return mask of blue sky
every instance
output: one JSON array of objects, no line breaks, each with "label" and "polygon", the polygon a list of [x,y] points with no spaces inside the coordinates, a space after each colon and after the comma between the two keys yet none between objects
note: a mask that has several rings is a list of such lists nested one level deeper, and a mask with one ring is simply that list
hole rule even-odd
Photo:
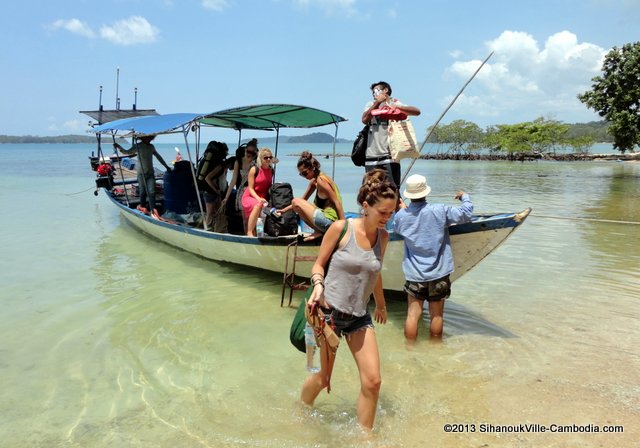
[{"label": "blue sky", "polygon": [[[424,130],[435,121],[472,72],[493,49],[494,55],[442,122],[463,118],[483,126],[532,120],[542,115],[569,123],[599,119],[576,99],[576,95],[589,87],[591,78],[599,73],[601,58],[612,47],[639,40],[640,0],[421,0],[410,1],[378,0],[60,0],[49,2],[22,0],[1,14],[0,75],[0,134],[56,135],[87,132],[88,119],[77,111],[98,108],[98,87],[103,85],[103,104],[110,109],[116,104],[116,67],[120,68],[119,95],[123,109],[131,106],[138,87],[138,108],[156,108],[160,113],[187,112],[208,112],[250,104],[276,102],[309,105],[348,117],[338,136],[352,139],[360,128],[361,110],[370,97],[369,84],[382,79],[392,84],[394,97],[422,109],[423,114],[413,120],[417,130]],[[293,135],[308,132],[291,130],[282,134]]]}]

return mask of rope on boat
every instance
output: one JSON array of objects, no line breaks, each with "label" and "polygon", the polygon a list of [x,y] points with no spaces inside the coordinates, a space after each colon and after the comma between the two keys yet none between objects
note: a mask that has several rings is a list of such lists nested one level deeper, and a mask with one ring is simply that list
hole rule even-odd
[{"label": "rope on boat", "polygon": [[84,193],[91,190],[95,190],[96,188],[97,187],[93,186],[89,188],[78,192],[72,193],[65,193],[65,196],[71,196]]},{"label": "rope on boat", "polygon": [[555,216],[549,215],[540,215],[531,213],[530,217],[548,219],[572,220],[577,221],[582,221],[604,223],[622,224],[629,225],[640,225],[640,222],[629,221],[604,219],[594,218],[570,217]]}]

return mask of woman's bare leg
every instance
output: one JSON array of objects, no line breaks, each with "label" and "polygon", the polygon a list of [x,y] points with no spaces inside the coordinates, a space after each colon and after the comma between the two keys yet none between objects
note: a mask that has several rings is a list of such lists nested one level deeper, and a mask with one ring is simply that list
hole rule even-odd
[{"label": "woman's bare leg", "polygon": [[[307,378],[303,384],[301,395],[301,401],[307,405],[312,406],[316,398],[321,391],[328,386],[327,375],[327,344],[323,343],[321,347],[319,347],[320,353],[320,369],[318,372],[311,375]],[[330,356],[335,356],[334,354],[330,354]]]},{"label": "woman's bare leg", "polygon": [[257,203],[253,208],[247,220],[246,236],[256,236],[256,225],[260,214],[263,207],[263,203]]},{"label": "woman's bare leg", "polygon": [[356,363],[360,376],[361,387],[357,405],[357,411],[358,421],[362,428],[366,430],[371,430],[375,419],[377,405],[381,383],[380,364],[379,353],[374,328],[368,328],[352,333],[347,339],[348,344]]}]

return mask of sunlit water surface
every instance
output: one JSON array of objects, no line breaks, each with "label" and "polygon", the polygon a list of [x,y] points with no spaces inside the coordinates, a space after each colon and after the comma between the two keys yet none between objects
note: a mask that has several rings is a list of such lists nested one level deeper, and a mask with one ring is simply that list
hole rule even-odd
[{"label": "sunlit water surface", "polygon": [[[406,348],[402,333],[406,304],[400,300],[389,303],[389,324],[377,326],[383,381],[374,433],[366,438],[355,426],[355,404],[359,383],[354,363],[345,346],[340,348],[329,395],[321,393],[313,410],[297,405],[302,382],[306,376],[304,356],[289,345],[288,334],[294,308],[280,308],[281,276],[208,261],[153,240],[126,224],[102,194],[94,198],[87,158],[91,145],[1,145],[0,203],[3,208],[0,306],[0,439],[2,446],[75,447],[314,447],[347,446],[396,447],[432,446],[449,447],[514,446],[523,447],[636,446],[640,433],[640,355],[640,226],[607,221],[640,221],[640,164],[608,162],[417,162],[412,172],[426,174],[436,201],[450,202],[458,188],[470,192],[477,212],[519,211],[532,206],[533,213],[518,232],[476,268],[456,282],[446,308],[444,342],[437,344],[425,339],[427,316],[416,348]],[[480,424],[512,425],[623,425],[624,433],[481,433]],[[355,194],[362,172],[345,158],[337,159],[338,181],[349,209],[356,210]],[[291,181],[300,195],[305,181],[294,173],[295,157],[280,156],[279,177]],[[476,425],[476,432],[446,433],[446,423]],[[169,161],[174,145],[157,145]],[[325,145],[306,145],[316,153],[330,151]],[[281,154],[302,149],[282,145]],[[330,160],[322,160],[330,173]]]}]

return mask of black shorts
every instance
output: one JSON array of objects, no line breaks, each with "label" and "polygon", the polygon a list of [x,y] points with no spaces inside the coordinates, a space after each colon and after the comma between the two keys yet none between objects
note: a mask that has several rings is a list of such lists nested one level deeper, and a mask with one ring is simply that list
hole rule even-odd
[{"label": "black shorts", "polygon": [[430,302],[440,301],[449,297],[451,292],[451,283],[448,275],[436,280],[424,282],[420,282],[406,281],[404,287],[404,291],[420,300],[426,300]]}]

